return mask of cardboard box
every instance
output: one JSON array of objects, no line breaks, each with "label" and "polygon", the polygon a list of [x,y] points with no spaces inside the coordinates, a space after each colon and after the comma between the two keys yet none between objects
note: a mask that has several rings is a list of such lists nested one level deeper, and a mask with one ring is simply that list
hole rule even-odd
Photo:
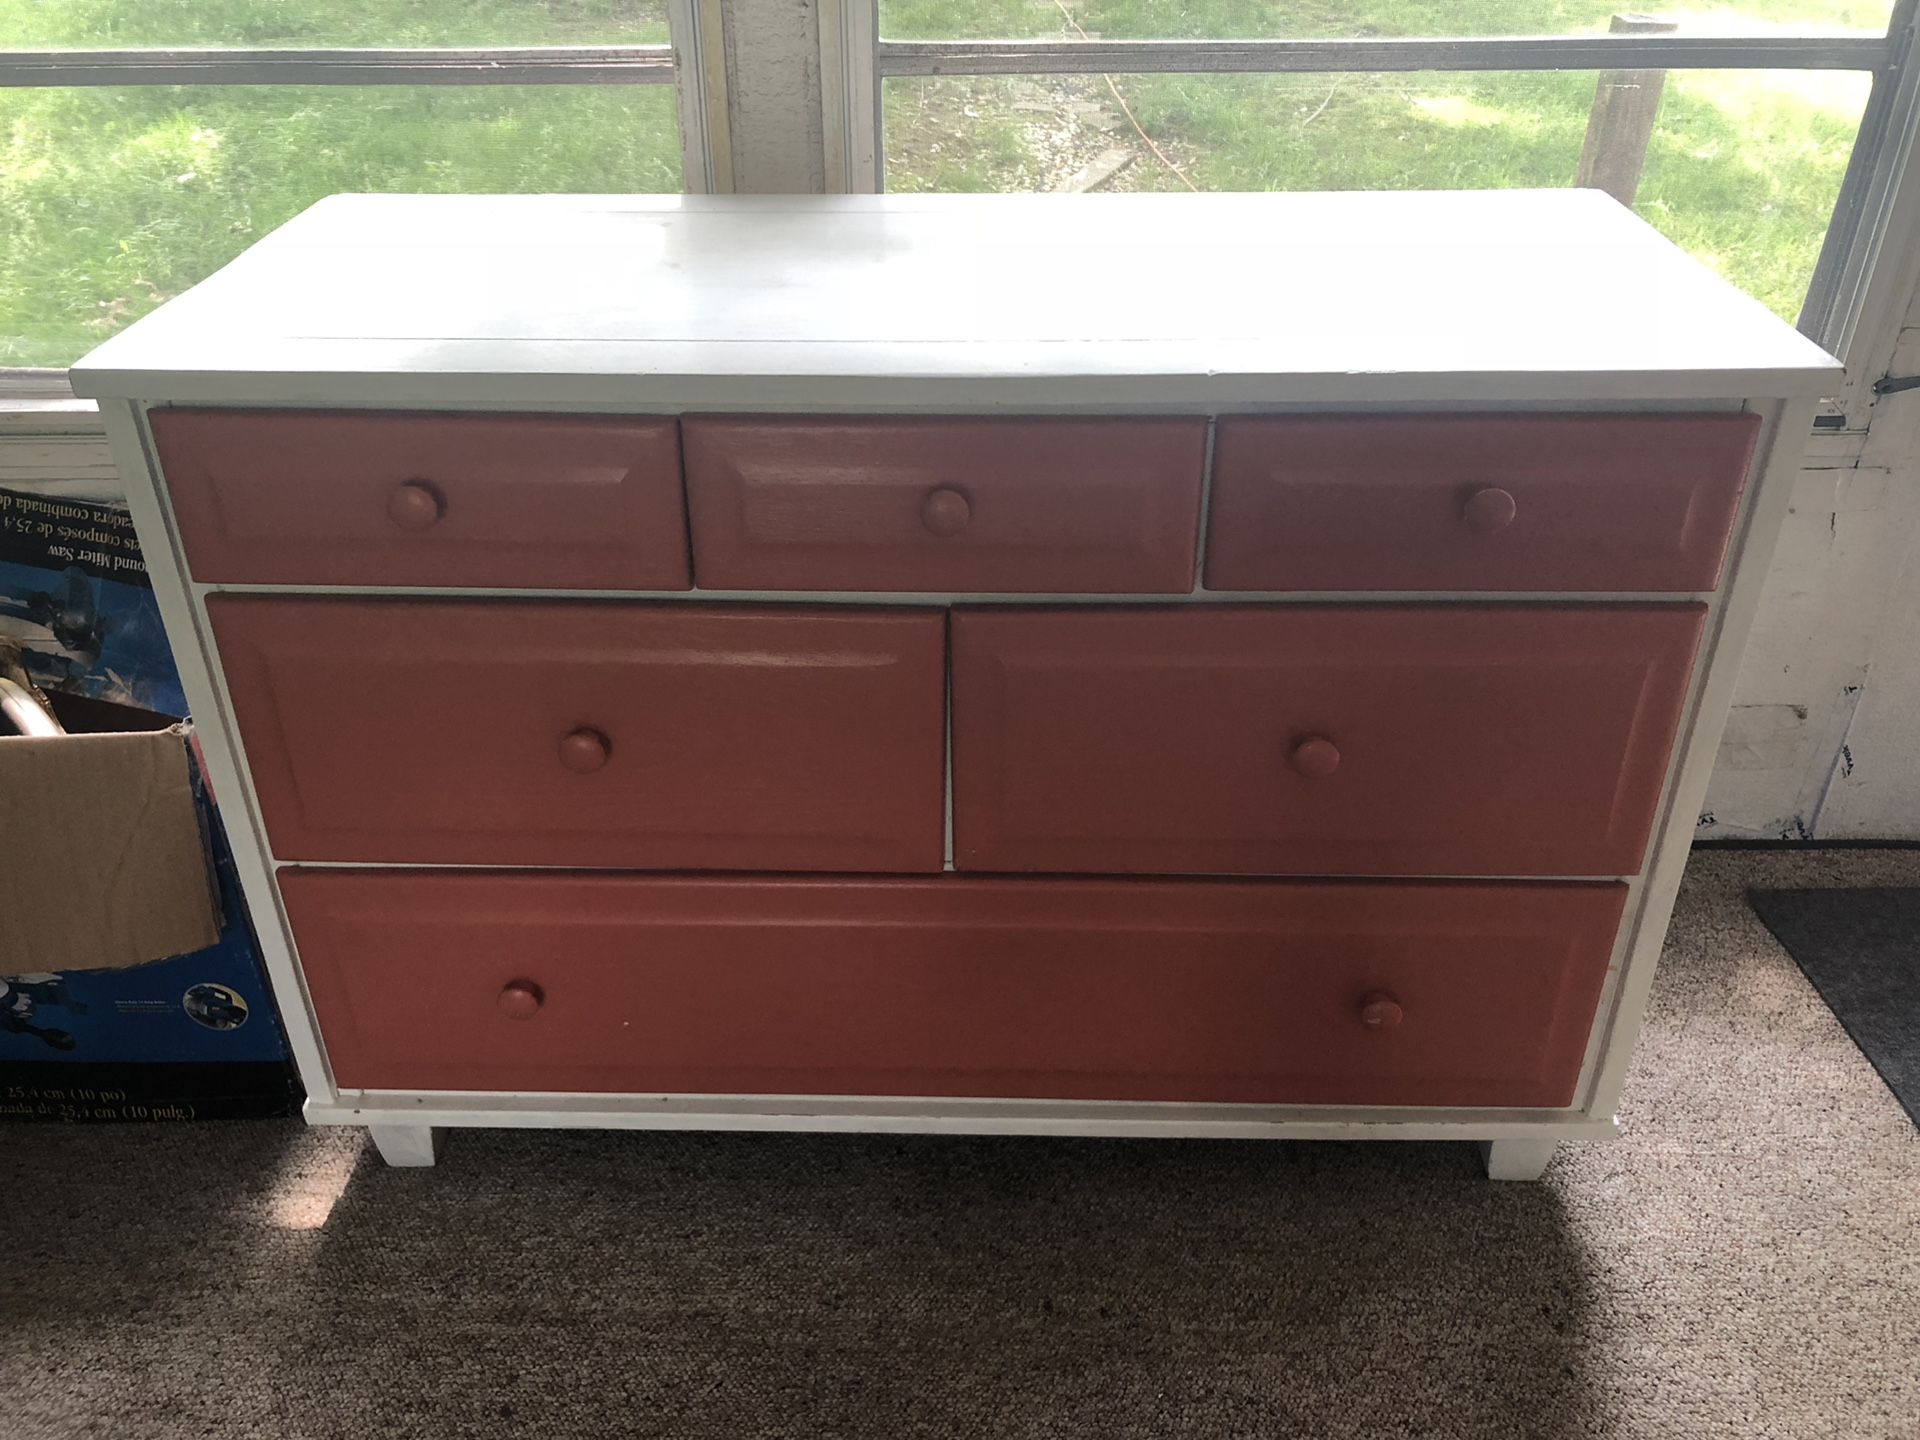
[{"label": "cardboard box", "polygon": [[220,939],[219,898],[213,884],[210,848],[195,800],[186,726],[136,710],[64,700],[55,703],[58,716],[75,733],[53,736],[0,735],[0,815],[6,816],[7,857],[0,869],[0,976],[26,969],[71,972],[129,967],[206,948]]},{"label": "cardboard box", "polygon": [[0,978],[0,1120],[87,1121],[145,1121],[277,1116],[294,1113],[301,1098],[223,838],[215,827],[215,875],[222,903],[218,942],[191,954],[128,969],[63,972],[30,971]]},{"label": "cardboard box", "polygon": [[[28,676],[48,692],[68,735],[0,739],[0,1119],[149,1120],[291,1113],[300,1098],[224,834],[199,770],[173,667],[124,513],[109,521],[114,507],[60,500],[53,512],[0,490],[0,634],[25,646]],[[174,701],[173,713],[154,713],[112,701],[157,697]]]},{"label": "cardboard box", "polygon": [[19,881],[13,863],[0,868],[0,1118],[63,1121],[184,1119],[288,1114],[300,1098],[226,843],[183,724],[104,704],[54,697],[61,721],[83,733],[43,740],[0,737],[0,810],[40,851],[31,864],[37,880]]}]

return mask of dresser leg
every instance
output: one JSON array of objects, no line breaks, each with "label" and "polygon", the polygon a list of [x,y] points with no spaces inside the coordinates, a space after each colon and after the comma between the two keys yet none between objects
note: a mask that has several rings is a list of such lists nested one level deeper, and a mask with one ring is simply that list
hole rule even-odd
[{"label": "dresser leg", "polygon": [[1506,1181],[1534,1181],[1540,1179],[1553,1155],[1557,1143],[1551,1140],[1513,1139],[1479,1142],[1479,1149],[1490,1179]]},{"label": "dresser leg", "polygon": [[420,1125],[377,1125],[367,1127],[373,1142],[387,1165],[398,1167],[422,1167],[435,1165],[444,1135],[443,1128]]}]

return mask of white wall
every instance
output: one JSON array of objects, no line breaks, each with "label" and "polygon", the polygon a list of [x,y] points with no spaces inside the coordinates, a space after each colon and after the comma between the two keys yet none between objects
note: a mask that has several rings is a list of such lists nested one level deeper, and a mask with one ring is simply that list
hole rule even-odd
[{"label": "white wall", "polygon": [[[1875,404],[1863,443],[1816,443],[1800,476],[1747,654],[1698,833],[1703,838],[1920,838],[1920,566],[1920,389],[1884,395]],[[1920,296],[1916,296],[1887,372],[1894,376],[1920,374]]]}]

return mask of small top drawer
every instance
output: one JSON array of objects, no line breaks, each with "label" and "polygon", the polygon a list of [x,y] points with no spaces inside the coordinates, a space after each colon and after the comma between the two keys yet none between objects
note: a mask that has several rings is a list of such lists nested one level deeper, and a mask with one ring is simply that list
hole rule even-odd
[{"label": "small top drawer", "polygon": [[1192,587],[1206,431],[1202,418],[1099,419],[687,417],[684,428],[696,574],[702,587],[747,589],[1061,593],[1188,592]]},{"label": "small top drawer", "polygon": [[1653,415],[1224,417],[1217,425],[1205,582],[1215,590],[1653,592],[1704,591],[1715,586],[1758,431],[1758,417],[1744,414]]},{"label": "small top drawer", "polygon": [[280,859],[626,868],[935,871],[942,866],[944,617],[938,612],[562,602],[212,596],[207,607],[269,838]]},{"label": "small top drawer", "polygon": [[156,410],[148,418],[193,576],[202,582],[684,590],[690,583],[677,425],[674,420],[528,415]]}]

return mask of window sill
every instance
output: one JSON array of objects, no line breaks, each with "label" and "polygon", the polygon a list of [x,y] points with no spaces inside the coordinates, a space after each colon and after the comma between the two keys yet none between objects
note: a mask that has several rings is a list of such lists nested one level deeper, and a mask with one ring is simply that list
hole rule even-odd
[{"label": "window sill", "polygon": [[111,499],[123,493],[106,439],[102,418],[95,401],[74,397],[63,374],[18,372],[0,375],[0,489],[23,489],[95,499]]},{"label": "window sill", "polygon": [[103,433],[96,402],[74,396],[64,371],[0,369],[0,437],[20,432]]}]

